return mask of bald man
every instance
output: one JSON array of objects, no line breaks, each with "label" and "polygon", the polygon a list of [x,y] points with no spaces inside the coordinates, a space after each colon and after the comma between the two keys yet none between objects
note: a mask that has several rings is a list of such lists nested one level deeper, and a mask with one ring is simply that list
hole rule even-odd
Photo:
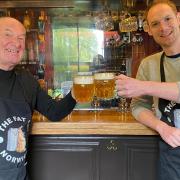
[{"label": "bald man", "polygon": [[0,180],[27,180],[28,178],[26,171],[26,161],[27,147],[29,128],[31,122],[33,111],[36,110],[47,117],[50,121],[59,121],[69,114],[73,109],[76,103],[75,99],[72,97],[71,92],[65,97],[59,101],[53,100],[40,86],[36,79],[29,73],[24,70],[16,70],[16,65],[20,63],[24,52],[25,46],[26,31],[22,23],[15,19],[10,17],[1,17],[0,20]]}]

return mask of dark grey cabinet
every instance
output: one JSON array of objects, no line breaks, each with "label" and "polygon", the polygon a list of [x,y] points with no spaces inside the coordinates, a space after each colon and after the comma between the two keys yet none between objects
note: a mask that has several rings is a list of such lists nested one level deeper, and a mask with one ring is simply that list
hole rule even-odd
[{"label": "dark grey cabinet", "polygon": [[28,169],[31,180],[145,180],[155,180],[156,178],[157,161],[158,151],[158,136],[75,136],[53,136],[47,135],[49,136],[30,136],[30,145],[28,157],[29,159]]}]

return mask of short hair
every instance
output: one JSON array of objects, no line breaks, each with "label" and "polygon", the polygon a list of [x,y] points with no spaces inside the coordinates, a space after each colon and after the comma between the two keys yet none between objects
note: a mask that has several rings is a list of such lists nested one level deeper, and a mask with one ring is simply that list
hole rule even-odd
[{"label": "short hair", "polygon": [[177,8],[174,2],[170,0],[153,0],[155,1],[151,2],[145,11],[144,16],[144,18],[147,22],[147,17],[150,9],[155,6],[159,4],[166,4],[173,10],[176,15],[178,11],[177,12]]}]

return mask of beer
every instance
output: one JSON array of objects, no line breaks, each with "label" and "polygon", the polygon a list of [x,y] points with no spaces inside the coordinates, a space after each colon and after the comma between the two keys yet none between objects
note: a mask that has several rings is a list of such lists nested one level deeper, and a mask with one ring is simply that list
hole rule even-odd
[{"label": "beer", "polygon": [[73,92],[76,100],[81,103],[90,102],[92,101],[94,94],[94,80],[93,76],[86,76],[78,75],[74,77],[73,86]]},{"label": "beer", "polygon": [[94,75],[95,87],[95,96],[99,99],[112,99],[114,97],[115,85],[114,73],[97,73]]}]

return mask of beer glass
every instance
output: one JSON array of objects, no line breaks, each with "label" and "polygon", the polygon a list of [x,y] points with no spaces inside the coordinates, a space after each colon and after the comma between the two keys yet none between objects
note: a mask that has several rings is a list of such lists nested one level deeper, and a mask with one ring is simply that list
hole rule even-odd
[{"label": "beer glass", "polygon": [[97,98],[98,99],[107,100],[112,99],[114,98],[115,86],[115,81],[114,77],[115,77],[114,73],[108,72],[105,72],[101,73],[96,73],[94,74],[95,88],[95,95]]},{"label": "beer glass", "polygon": [[75,75],[75,76],[73,80],[73,90],[74,96],[77,102],[82,103],[87,103],[92,101],[93,100],[94,92],[94,79],[93,75],[88,75],[82,73]]}]

